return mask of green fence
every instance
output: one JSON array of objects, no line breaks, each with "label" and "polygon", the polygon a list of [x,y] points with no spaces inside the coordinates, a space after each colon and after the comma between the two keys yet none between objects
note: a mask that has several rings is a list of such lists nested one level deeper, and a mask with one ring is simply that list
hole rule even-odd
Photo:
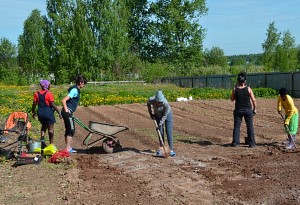
[{"label": "green fence", "polygon": [[[286,87],[290,93],[292,97],[300,98],[300,72],[284,72],[276,73],[253,73],[247,74],[247,85],[253,88],[261,88],[263,87],[268,88],[272,88],[278,90],[282,87]],[[174,84],[180,87],[195,88],[203,88],[207,87],[216,88],[231,89],[236,82],[236,75],[212,75],[210,76],[202,76],[180,77],[166,77],[161,79],[160,83],[170,84]]]}]

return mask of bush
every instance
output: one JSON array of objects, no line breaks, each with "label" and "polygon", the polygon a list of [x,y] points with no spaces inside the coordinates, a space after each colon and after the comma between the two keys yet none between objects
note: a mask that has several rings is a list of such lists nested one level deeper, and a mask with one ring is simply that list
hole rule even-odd
[{"label": "bush", "polygon": [[230,98],[231,90],[220,89],[210,88],[194,88],[188,92],[191,94],[189,95],[193,96],[194,99],[204,99],[202,100],[209,99],[228,99]]},{"label": "bush", "polygon": [[253,88],[253,92],[255,96],[255,97],[260,98],[273,98],[277,96],[278,94],[279,93],[275,90],[271,88]]}]

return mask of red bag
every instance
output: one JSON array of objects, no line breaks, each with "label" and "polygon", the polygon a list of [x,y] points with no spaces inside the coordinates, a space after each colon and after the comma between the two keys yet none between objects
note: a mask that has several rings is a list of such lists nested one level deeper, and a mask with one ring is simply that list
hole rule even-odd
[{"label": "red bag", "polygon": [[52,163],[60,163],[61,161],[60,159],[68,157],[70,157],[70,155],[68,151],[69,150],[61,150],[57,152],[49,158],[49,162]]}]

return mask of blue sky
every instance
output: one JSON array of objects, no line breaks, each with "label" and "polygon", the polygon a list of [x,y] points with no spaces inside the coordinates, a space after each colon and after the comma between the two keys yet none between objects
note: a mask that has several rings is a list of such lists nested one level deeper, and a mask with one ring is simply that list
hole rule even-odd
[{"label": "blue sky", "polygon": [[207,7],[209,8],[208,15],[202,17],[200,22],[203,27],[207,29],[206,37],[204,41],[204,47],[210,49],[214,46],[217,46],[224,50],[225,55],[253,54],[262,52],[262,44],[265,40],[268,27],[270,23],[275,22],[275,25],[279,32],[283,32],[289,30],[295,38],[297,46],[300,42],[300,0],[207,0]]},{"label": "blue sky", "polygon": [[43,13],[41,14],[46,14],[46,0],[0,0],[0,38],[4,37],[8,39],[13,43],[17,45],[18,41],[18,36],[22,34],[23,30],[23,25],[24,21],[28,18],[31,13],[33,9],[38,9]]},{"label": "blue sky", "polygon": [[[289,30],[295,38],[297,46],[300,42],[300,0],[207,0],[208,14],[200,18],[200,23],[207,31],[206,36],[203,43],[205,48],[211,49],[214,46],[221,48],[226,55],[253,54],[262,52],[262,44],[266,38],[267,29],[270,23],[274,21],[275,25],[279,32],[283,32]],[[12,43],[17,44],[18,37],[23,31],[23,23],[30,14],[33,9],[39,9],[44,14],[46,14],[46,0],[0,0],[0,38],[4,37],[9,39]]]}]

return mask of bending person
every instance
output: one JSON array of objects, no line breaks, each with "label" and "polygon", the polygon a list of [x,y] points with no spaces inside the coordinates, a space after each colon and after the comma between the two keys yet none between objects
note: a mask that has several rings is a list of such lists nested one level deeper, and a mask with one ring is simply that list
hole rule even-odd
[{"label": "bending person", "polygon": [[298,129],[298,120],[299,116],[298,113],[298,109],[295,107],[294,102],[291,96],[289,95],[288,94],[288,90],[285,88],[281,88],[279,91],[278,102],[277,104],[278,108],[278,112],[282,117],[282,107],[285,111],[285,115],[284,122],[286,128],[286,132],[289,134],[291,134],[292,139],[289,139],[288,138],[287,145],[286,149],[294,149],[295,147],[294,142],[293,144],[292,140],[295,142],[296,138],[296,134]]},{"label": "bending person", "polygon": [[[150,115],[151,118],[157,122],[160,131],[164,142],[164,125],[165,127],[167,136],[168,144],[170,148],[170,156],[172,157],[176,156],[176,154],[173,149],[173,118],[172,111],[170,105],[164,95],[162,91],[158,90],[155,96],[149,98],[147,102],[148,111]],[[158,156],[162,156],[161,150],[159,149],[158,148],[156,155]],[[162,146],[162,144],[159,145]]]}]

